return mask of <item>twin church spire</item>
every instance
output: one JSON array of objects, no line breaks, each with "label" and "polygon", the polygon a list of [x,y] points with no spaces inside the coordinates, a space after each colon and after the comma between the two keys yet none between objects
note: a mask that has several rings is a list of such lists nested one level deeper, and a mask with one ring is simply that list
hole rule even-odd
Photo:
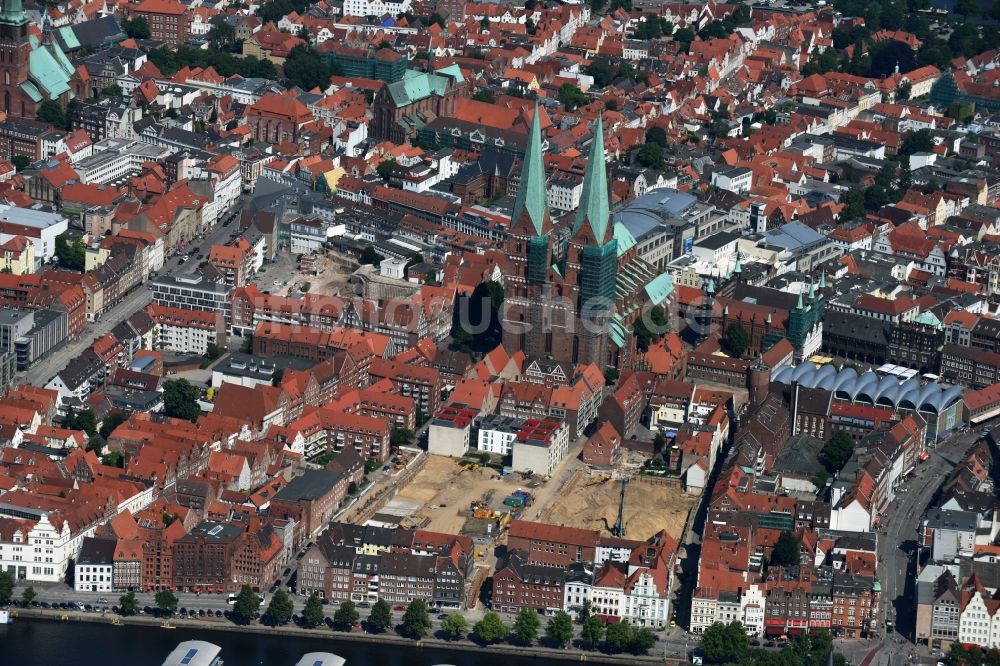
[{"label": "twin church spire", "polygon": [[[533,235],[540,236],[548,233],[551,225],[548,213],[547,194],[543,159],[539,108],[536,104],[523,160],[520,182],[512,213],[512,227],[520,226],[523,217],[531,222]],[[574,236],[586,223],[598,244],[603,246],[609,239],[609,224],[610,214],[608,180],[607,181],[602,118],[598,116],[591,145],[585,174],[580,202],[572,230]]]}]

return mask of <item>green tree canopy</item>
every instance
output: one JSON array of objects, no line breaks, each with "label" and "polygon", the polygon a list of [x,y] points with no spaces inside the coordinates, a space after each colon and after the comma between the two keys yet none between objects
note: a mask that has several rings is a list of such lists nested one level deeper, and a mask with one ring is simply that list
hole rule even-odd
[{"label": "green tree canopy", "polygon": [[657,143],[644,143],[635,155],[635,162],[644,167],[658,170],[663,168],[663,148]]},{"label": "green tree canopy", "polygon": [[748,654],[750,646],[749,639],[741,622],[735,621],[729,624],[716,622],[704,631],[700,641],[700,649],[704,653],[706,661],[711,664],[724,664],[742,661]]},{"label": "green tree canopy", "polygon": [[565,83],[561,85],[557,94],[557,99],[563,104],[566,111],[574,111],[578,108],[588,103],[589,99],[586,94],[582,92],[580,88],[571,83]]},{"label": "green tree canopy", "polygon": [[293,602],[285,590],[280,585],[274,594],[262,619],[267,624],[273,626],[279,626],[287,624],[290,621],[294,611]]},{"label": "green tree canopy", "polygon": [[172,49],[164,46],[150,51],[148,57],[164,75],[171,75],[183,67],[213,67],[224,77],[238,75],[248,78],[256,77],[274,79],[278,78],[277,71],[271,61],[253,56],[242,57],[225,51],[209,49],[200,49],[181,44]]},{"label": "green tree canopy", "polygon": [[401,622],[402,635],[418,640],[424,637],[432,625],[425,601],[421,599],[416,599],[409,603],[402,617]]},{"label": "green tree canopy", "polygon": [[525,607],[520,610],[516,617],[512,630],[514,636],[518,643],[522,645],[530,645],[537,639],[539,634],[540,622],[537,611],[532,608]]},{"label": "green tree canopy", "polygon": [[377,266],[385,257],[376,251],[373,246],[368,245],[363,250],[359,260],[362,265],[369,264]]},{"label": "green tree canopy", "polygon": [[348,600],[341,603],[340,607],[336,611],[333,618],[334,625],[341,630],[350,631],[354,624],[359,621],[360,615],[354,603]]},{"label": "green tree canopy", "polygon": [[232,25],[225,21],[219,21],[208,31],[207,38],[212,49],[220,51],[231,51],[239,44],[236,31]]},{"label": "green tree canopy", "polygon": [[315,627],[322,623],[324,619],[324,615],[322,603],[317,595],[313,593],[308,598],[301,614],[302,625],[310,628]]},{"label": "green tree canopy", "polygon": [[645,141],[648,144],[652,143],[658,145],[662,148],[666,148],[668,144],[666,132],[661,126],[653,126],[646,132]]},{"label": "green tree canopy", "polygon": [[130,591],[119,598],[119,611],[122,616],[131,616],[136,614],[139,608],[137,599],[134,592]]},{"label": "green tree canopy", "polygon": [[510,632],[509,628],[505,625],[500,617],[497,613],[491,611],[486,613],[482,619],[474,625],[472,634],[481,642],[487,644],[494,644],[506,639]]},{"label": "green tree canopy", "polygon": [[201,414],[201,410],[197,403],[199,395],[198,388],[185,379],[164,381],[163,390],[164,413],[168,416],[193,421]]},{"label": "green tree canopy", "polygon": [[557,647],[561,648],[567,645],[572,640],[574,633],[572,620],[568,613],[564,611],[560,611],[551,617],[546,626],[545,632],[548,639]]},{"label": "green tree canopy", "polygon": [[122,30],[128,37],[136,39],[149,39],[151,35],[147,19],[143,16],[138,16],[130,19],[127,18],[120,21],[120,26]]},{"label": "green tree canopy", "polygon": [[77,271],[83,271],[85,267],[85,245],[81,236],[70,237],[66,232],[56,237],[55,242],[55,251],[56,257],[60,266],[67,269]]},{"label": "green tree canopy", "polygon": [[238,595],[231,614],[234,621],[238,624],[247,624],[253,620],[260,607],[261,601],[260,597],[248,586],[244,585]]},{"label": "green tree canopy", "polygon": [[465,637],[468,632],[468,624],[464,616],[458,613],[452,613],[442,622],[441,628],[448,640],[457,640]]},{"label": "green tree canopy", "polygon": [[373,604],[367,623],[369,631],[377,633],[384,632],[392,626],[392,617],[390,605],[384,600],[380,599]]},{"label": "green tree canopy", "polygon": [[31,585],[23,590],[21,596],[23,601],[26,605],[30,605],[34,600],[37,596],[36,592]]},{"label": "green tree canopy", "polygon": [[820,460],[831,473],[835,473],[840,471],[850,458],[854,450],[854,441],[848,433],[844,431],[837,431],[832,435],[823,448],[820,453]]},{"label": "green tree canopy", "polygon": [[796,565],[800,563],[799,538],[792,532],[787,530],[782,532],[772,552],[770,563],[771,565],[784,566]]},{"label": "green tree canopy", "polygon": [[606,60],[595,60],[584,69],[586,73],[594,78],[595,86],[601,88],[607,86],[613,81],[614,75],[611,65]]},{"label": "green tree canopy", "polygon": [[118,426],[125,422],[126,419],[123,413],[119,411],[112,412],[104,419],[98,432],[106,441]]},{"label": "green tree canopy", "polygon": [[598,616],[592,615],[583,620],[581,631],[581,637],[588,647],[593,650],[599,646],[603,638],[605,626],[604,622]]},{"label": "green tree canopy", "polygon": [[633,629],[628,620],[622,620],[621,622],[608,624],[605,630],[606,639],[608,646],[612,651],[619,652],[626,650],[631,646],[634,635]]},{"label": "green tree canopy", "polygon": [[330,84],[330,76],[336,73],[333,68],[326,65],[320,57],[311,47],[300,44],[291,50],[283,66],[284,73],[289,84],[308,90],[315,88],[325,89]]},{"label": "green tree canopy", "polygon": [[732,322],[726,328],[721,343],[723,350],[729,355],[734,358],[742,358],[749,345],[749,337],[745,328],[740,322]]},{"label": "green tree canopy", "polygon": [[650,629],[643,627],[635,629],[629,648],[633,653],[639,655],[644,654],[654,647],[656,643],[656,636]]},{"label": "green tree canopy", "polygon": [[156,606],[162,613],[168,616],[172,616],[176,612],[178,605],[178,600],[176,596],[168,590],[161,590],[156,593],[154,598]]}]

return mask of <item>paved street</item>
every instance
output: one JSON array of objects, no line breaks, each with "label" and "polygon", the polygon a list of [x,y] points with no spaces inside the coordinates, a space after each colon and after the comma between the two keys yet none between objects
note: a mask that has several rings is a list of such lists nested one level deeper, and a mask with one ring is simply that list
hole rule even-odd
[{"label": "paved street", "polygon": [[[78,339],[69,342],[59,349],[37,363],[20,376],[24,382],[43,387],[73,359],[77,357],[97,339],[111,331],[114,326],[150,302],[151,296],[147,284],[142,284],[129,294],[120,302],[102,315],[98,321],[89,323]],[[207,255],[209,248],[214,244],[225,243],[236,228],[235,224],[224,225],[225,220],[232,220],[238,215],[242,200],[220,218],[220,223],[203,239],[188,249],[202,249],[202,256],[199,260],[193,257],[183,264],[179,263],[181,258],[179,255],[170,257],[165,262],[160,274],[188,274],[194,272]]]},{"label": "paved street", "polygon": [[[913,645],[915,618],[913,578],[918,550],[917,541],[919,524],[930,502],[944,480],[979,436],[978,431],[958,434],[933,449],[928,449],[929,458],[918,466],[897,492],[896,499],[890,504],[882,518],[878,534],[879,579],[882,584],[882,596],[881,623],[877,630],[884,640],[837,640],[837,646],[853,664],[860,664],[870,657],[864,666],[892,666],[929,655],[927,648]],[[893,620],[893,630],[885,631],[885,619]]]}]

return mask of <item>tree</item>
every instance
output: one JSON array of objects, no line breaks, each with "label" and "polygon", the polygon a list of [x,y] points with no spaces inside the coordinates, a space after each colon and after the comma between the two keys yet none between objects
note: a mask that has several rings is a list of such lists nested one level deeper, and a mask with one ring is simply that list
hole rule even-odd
[{"label": "tree", "polygon": [[293,615],[294,608],[292,600],[283,588],[279,587],[272,597],[271,601],[263,617],[264,622],[272,626],[280,626],[288,623]]},{"label": "tree", "polygon": [[895,97],[896,101],[904,101],[909,99],[911,93],[912,87],[909,81],[905,80],[900,83],[897,89]]},{"label": "tree", "polygon": [[727,327],[721,342],[722,349],[730,356],[734,358],[741,358],[748,348],[749,342],[749,338],[746,330],[740,322],[732,322]]},{"label": "tree", "polygon": [[368,245],[363,250],[359,260],[362,265],[368,264],[377,265],[386,258],[376,251],[373,246]]},{"label": "tree", "polygon": [[208,343],[206,346],[206,351],[205,355],[208,359],[213,360],[217,359],[223,354],[223,350],[217,345],[213,343]]},{"label": "tree", "polygon": [[749,639],[741,622],[735,621],[727,625],[720,622],[716,622],[705,630],[701,637],[700,648],[709,663],[726,663],[742,661],[749,652]]},{"label": "tree", "polygon": [[238,624],[247,624],[254,619],[259,609],[261,601],[260,597],[251,590],[250,586],[244,585],[238,594],[232,613],[233,620]]},{"label": "tree", "polygon": [[276,368],[272,375],[272,386],[280,386],[282,382],[284,376],[285,370],[284,368]]},{"label": "tree", "polygon": [[581,637],[590,649],[596,649],[599,645],[603,637],[605,625],[603,621],[598,617],[593,615],[586,618],[583,622],[581,630]]},{"label": "tree", "polygon": [[979,4],[979,0],[956,0],[953,11],[957,14],[967,17],[974,17],[979,16],[982,12]]},{"label": "tree", "polygon": [[820,460],[831,473],[839,472],[850,458],[854,450],[854,441],[848,433],[844,431],[837,431],[832,435],[823,448],[820,453]]},{"label": "tree", "polygon": [[156,592],[154,599],[155,599],[156,606],[164,615],[171,616],[176,612],[178,605],[178,600],[176,596],[168,590],[164,589]]},{"label": "tree", "polygon": [[633,326],[633,331],[637,339],[637,347],[642,351],[647,351],[651,341],[660,338],[667,330],[668,324],[664,310],[660,305],[654,305],[648,312],[644,313],[638,318]]},{"label": "tree", "polygon": [[308,598],[301,614],[302,623],[307,627],[312,628],[322,623],[324,619],[324,615],[322,603],[317,595],[313,593]]},{"label": "tree", "polygon": [[100,89],[100,96],[110,97],[114,98],[118,98],[122,97],[124,93],[120,86],[113,84]]},{"label": "tree", "polygon": [[617,382],[620,376],[619,368],[608,366],[604,371],[604,377],[607,385],[611,385]]},{"label": "tree", "polygon": [[102,464],[112,467],[123,468],[125,460],[123,452],[117,451],[112,451],[107,454],[102,456],[101,459]]},{"label": "tree", "polygon": [[379,599],[372,607],[367,623],[369,630],[376,633],[383,632],[392,626],[392,620],[391,609],[389,605],[385,600]]},{"label": "tree", "polygon": [[311,47],[300,44],[291,50],[283,66],[284,72],[289,84],[308,90],[315,88],[325,89],[330,84],[330,76],[336,72],[324,63],[318,54]]},{"label": "tree", "polygon": [[770,565],[783,566],[788,566],[800,564],[799,540],[793,532],[789,531],[783,531],[780,536],[774,547],[770,561]]},{"label": "tree", "polygon": [[922,129],[915,132],[907,132],[904,136],[898,152],[900,156],[908,157],[913,154],[918,153],[930,152],[934,146],[933,135],[929,129]]},{"label": "tree", "polygon": [[395,160],[390,158],[382,161],[377,165],[376,171],[381,178],[385,181],[389,180],[390,177],[396,164]]},{"label": "tree", "polygon": [[578,87],[571,83],[565,83],[561,85],[557,94],[557,99],[563,104],[566,111],[574,111],[579,107],[588,103],[589,99],[585,93]]},{"label": "tree", "polygon": [[22,595],[22,600],[25,605],[30,605],[37,595],[33,588],[34,587],[29,586],[23,590]]},{"label": "tree", "polygon": [[421,599],[416,599],[409,603],[401,619],[401,635],[418,640],[423,638],[432,625],[425,601]]},{"label": "tree", "polygon": [[679,44],[682,52],[686,53],[690,50],[690,46],[696,36],[694,31],[690,28],[685,27],[677,30],[673,33],[673,40]]},{"label": "tree", "polygon": [[560,611],[551,617],[546,626],[545,633],[547,638],[557,647],[562,648],[572,640],[574,633],[571,616],[564,611]]},{"label": "tree", "polygon": [[149,39],[151,34],[147,19],[143,16],[139,16],[131,19],[123,19],[120,24],[122,30],[128,37],[136,39]]},{"label": "tree", "polygon": [[866,214],[864,203],[864,194],[860,187],[852,187],[841,197],[841,201],[844,205],[840,215],[840,219],[845,220],[850,220],[860,218],[864,218]]},{"label": "tree", "polygon": [[163,393],[164,413],[168,416],[193,421],[201,414],[201,410],[197,403],[199,395],[198,388],[183,378],[178,380],[167,380],[163,385]]},{"label": "tree", "polygon": [[610,84],[614,78],[614,73],[609,63],[604,60],[595,60],[585,68],[585,73],[593,77],[595,86],[602,88]]},{"label": "tree", "polygon": [[476,92],[473,96],[474,100],[482,102],[491,104],[495,103],[495,98],[493,93],[491,89],[486,88],[482,88]]},{"label": "tree", "polygon": [[122,616],[131,616],[137,613],[139,606],[134,592],[129,591],[119,598],[119,611]]},{"label": "tree", "polygon": [[84,431],[90,437],[95,437],[98,433],[96,422],[96,417],[91,409],[85,409],[80,411],[72,410],[63,418],[62,425],[65,429]]},{"label": "tree", "polygon": [[480,641],[486,644],[492,644],[497,643],[503,640],[508,636],[510,631],[497,613],[490,611],[485,614],[482,620],[476,623],[473,628],[473,635]]},{"label": "tree", "polygon": [[71,238],[66,232],[56,237],[55,242],[55,252],[59,265],[64,268],[77,271],[83,271],[85,267],[85,245],[82,238],[78,236]]},{"label": "tree", "polygon": [[628,649],[631,645],[633,638],[633,629],[627,620],[620,621],[622,622],[609,624],[605,630],[607,645],[614,651],[619,652]]},{"label": "tree", "polygon": [[220,51],[229,51],[238,43],[237,34],[235,28],[225,21],[221,21],[214,23],[207,35],[211,48]]},{"label": "tree", "polygon": [[630,646],[630,650],[636,655],[644,654],[656,645],[656,635],[647,628],[643,627],[635,630],[632,639]]},{"label": "tree", "polygon": [[15,155],[11,160],[11,162],[15,167],[18,172],[22,171],[25,168],[30,165],[31,161],[29,158],[23,155]]},{"label": "tree", "polygon": [[114,431],[117,427],[126,421],[126,419],[123,413],[118,411],[114,411],[107,416],[102,423],[98,433],[102,437],[106,440]]},{"label": "tree", "polygon": [[411,444],[415,437],[415,433],[409,429],[397,426],[392,429],[390,433],[390,445],[394,447],[407,446]]},{"label": "tree", "polygon": [[454,613],[449,615],[442,623],[441,628],[448,640],[457,640],[463,638],[468,632],[468,625],[465,617],[458,613]]},{"label": "tree", "polygon": [[0,571],[0,605],[5,605],[10,602],[13,592],[15,582],[14,577],[10,572]]},{"label": "tree", "polygon": [[349,484],[348,489],[348,494],[353,495],[355,495],[358,491],[358,487],[356,482],[353,481]]},{"label": "tree", "polygon": [[662,127],[654,126],[647,131],[645,138],[645,144],[654,144],[658,145],[662,148],[666,148],[668,144],[666,132]]},{"label": "tree", "polygon": [[337,628],[348,631],[359,621],[360,617],[354,603],[348,600],[343,602],[334,614],[333,621]]},{"label": "tree", "polygon": [[636,163],[647,168],[656,169],[663,169],[663,149],[658,143],[645,143],[638,151],[635,158]]},{"label": "tree", "polygon": [[539,634],[540,622],[537,611],[534,608],[524,607],[518,613],[512,629],[514,636],[519,644],[527,646],[537,640]]}]

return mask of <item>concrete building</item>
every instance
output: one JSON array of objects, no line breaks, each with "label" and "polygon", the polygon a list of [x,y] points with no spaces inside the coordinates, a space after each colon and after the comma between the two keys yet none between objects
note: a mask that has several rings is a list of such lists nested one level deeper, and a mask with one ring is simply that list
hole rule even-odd
[{"label": "concrete building", "polygon": [[525,424],[522,420],[493,414],[479,421],[477,446],[478,450],[499,455],[509,455],[512,451],[518,433]]},{"label": "concrete building", "polygon": [[565,421],[541,420],[529,419],[518,432],[512,446],[512,470],[520,472],[531,471],[538,474],[551,475],[555,468],[568,455],[569,427]]},{"label": "concrete building", "polygon": [[435,455],[441,455],[451,457],[463,457],[470,447],[471,428],[473,421],[478,413],[474,410],[455,406],[447,405],[438,410],[431,421],[428,431],[428,453]]}]

